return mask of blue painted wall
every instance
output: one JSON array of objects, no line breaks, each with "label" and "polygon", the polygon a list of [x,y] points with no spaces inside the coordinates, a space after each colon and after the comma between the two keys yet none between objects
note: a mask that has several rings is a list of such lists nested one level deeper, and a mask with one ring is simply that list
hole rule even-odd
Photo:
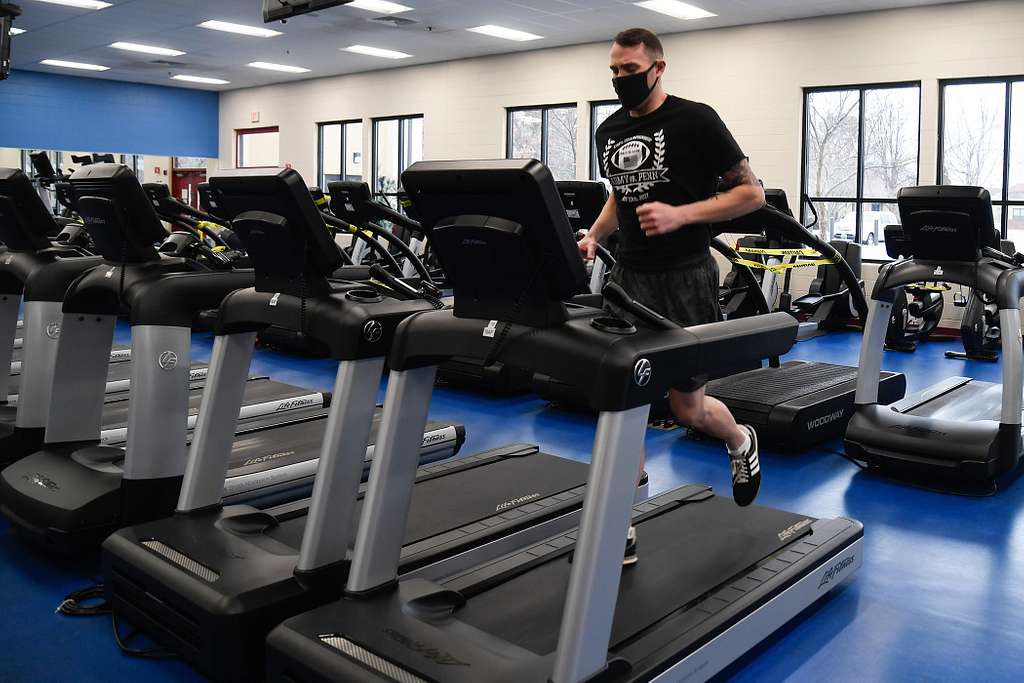
[{"label": "blue painted wall", "polygon": [[214,92],[15,70],[8,80],[0,82],[0,147],[66,150],[94,150],[104,152],[218,158],[219,94]]}]

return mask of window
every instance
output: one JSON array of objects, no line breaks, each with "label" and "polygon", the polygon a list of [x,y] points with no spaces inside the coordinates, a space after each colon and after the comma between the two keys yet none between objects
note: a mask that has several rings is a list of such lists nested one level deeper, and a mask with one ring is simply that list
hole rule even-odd
[{"label": "window", "polygon": [[1012,78],[994,78],[941,81],[940,114],[939,182],[943,184],[972,185],[988,188],[992,198],[995,224],[1004,237],[1014,242],[1016,248],[1021,249],[1024,244],[1024,76]]},{"label": "window", "polygon": [[236,168],[263,168],[279,166],[279,127],[265,127],[252,129],[236,130]]},{"label": "window", "polygon": [[373,180],[372,191],[383,198],[390,206],[397,206],[394,196],[400,188],[401,174],[407,167],[423,158],[423,115],[377,119],[373,120]]},{"label": "window", "polygon": [[608,101],[591,102],[591,109],[590,146],[591,153],[590,174],[590,180],[602,179],[600,166],[601,160],[600,154],[596,148],[595,137],[598,128],[609,116],[620,108],[620,103],[616,100],[606,100]]},{"label": "window", "polygon": [[351,181],[359,181],[363,180],[362,163],[362,143],[363,125],[361,120],[319,123],[319,153],[318,184],[325,189],[330,182],[342,180]]},{"label": "window", "polygon": [[538,107],[511,108],[507,110],[507,125],[506,158],[535,158],[546,164],[556,180],[571,180],[576,178],[577,110],[576,105],[553,105]]},{"label": "window", "polygon": [[[918,184],[920,120],[920,83],[899,83],[862,86],[804,89],[804,116],[802,188],[820,217],[816,229],[824,239],[845,239],[864,244],[863,259],[885,261],[884,226],[900,222],[894,199],[900,187]],[[803,206],[804,221],[808,219],[809,210]]]}]

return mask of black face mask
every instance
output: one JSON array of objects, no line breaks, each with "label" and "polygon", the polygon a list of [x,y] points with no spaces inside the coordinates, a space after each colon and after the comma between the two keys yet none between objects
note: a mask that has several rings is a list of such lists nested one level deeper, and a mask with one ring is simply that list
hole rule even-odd
[{"label": "black face mask", "polygon": [[648,70],[629,75],[612,78],[613,87],[622,106],[628,110],[633,110],[639,107],[650,95],[657,83],[651,86],[647,82],[647,76],[657,65],[656,61]]}]

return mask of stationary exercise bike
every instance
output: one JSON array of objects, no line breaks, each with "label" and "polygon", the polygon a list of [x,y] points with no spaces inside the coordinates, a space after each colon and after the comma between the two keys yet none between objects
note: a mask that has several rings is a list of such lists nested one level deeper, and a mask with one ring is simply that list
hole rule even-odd
[{"label": "stationary exercise bike", "polygon": [[[967,296],[959,292],[954,297],[954,305],[964,308],[960,329],[964,352],[949,351],[944,352],[947,358],[993,362],[997,361],[1001,347],[1001,333],[999,323],[998,307],[994,298],[973,288]],[[1000,240],[1000,252],[1019,266],[1024,260],[1024,255],[1018,254],[1012,241]]]},{"label": "stationary exercise bike", "polygon": [[[936,283],[913,283],[897,289],[890,314],[885,340],[885,349],[904,352],[914,352],[918,344],[932,336],[941,321],[944,308],[943,292],[949,289],[948,285]],[[899,259],[909,253],[909,247],[901,225],[891,225],[884,228],[887,254],[894,259]]]}]

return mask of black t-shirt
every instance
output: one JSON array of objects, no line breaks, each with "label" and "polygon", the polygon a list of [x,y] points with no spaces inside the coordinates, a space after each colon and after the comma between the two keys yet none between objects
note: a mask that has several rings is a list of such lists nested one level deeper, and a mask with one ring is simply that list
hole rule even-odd
[{"label": "black t-shirt", "polygon": [[627,110],[620,108],[600,125],[595,134],[597,151],[602,175],[609,180],[616,197],[620,242],[617,253],[618,261],[625,267],[636,270],[654,271],[685,267],[706,258],[709,253],[710,234],[708,225],[688,225],[666,235],[647,237],[640,228],[635,209],[641,204],[656,201],[677,206],[707,199],[714,195],[720,177],[746,157],[717,113],[709,106],[670,95],[656,111],[641,117],[631,117]]}]

